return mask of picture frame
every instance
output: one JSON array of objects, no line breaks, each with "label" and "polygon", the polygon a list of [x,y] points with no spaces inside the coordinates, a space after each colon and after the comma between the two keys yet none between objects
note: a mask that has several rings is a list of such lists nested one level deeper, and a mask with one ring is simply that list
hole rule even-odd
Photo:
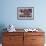
[{"label": "picture frame", "polygon": [[34,20],[34,7],[18,7],[17,10],[17,19],[20,20]]}]

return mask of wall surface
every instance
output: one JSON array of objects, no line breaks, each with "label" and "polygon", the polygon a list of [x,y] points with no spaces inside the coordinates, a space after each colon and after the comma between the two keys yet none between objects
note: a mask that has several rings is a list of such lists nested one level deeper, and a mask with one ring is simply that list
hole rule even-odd
[{"label": "wall surface", "polygon": [[[39,27],[44,29],[45,32],[46,30],[46,7],[45,3],[46,5],[46,0],[39,0],[41,1],[37,0],[1,0],[1,9],[0,22],[0,26],[2,24],[6,26],[10,24],[12,24],[17,28],[24,28],[35,27]],[[17,7],[26,7],[24,6],[29,7],[34,7],[34,20],[17,20]]]}]

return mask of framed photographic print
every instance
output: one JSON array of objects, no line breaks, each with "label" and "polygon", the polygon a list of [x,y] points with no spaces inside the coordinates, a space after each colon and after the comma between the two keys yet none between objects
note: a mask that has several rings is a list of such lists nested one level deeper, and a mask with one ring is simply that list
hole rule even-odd
[{"label": "framed photographic print", "polygon": [[17,10],[17,19],[20,20],[33,20],[34,18],[34,7],[18,7]]}]

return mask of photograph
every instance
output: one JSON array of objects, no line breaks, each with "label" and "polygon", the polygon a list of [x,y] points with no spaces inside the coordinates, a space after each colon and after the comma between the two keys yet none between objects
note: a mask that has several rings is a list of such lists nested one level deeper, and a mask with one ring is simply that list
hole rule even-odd
[{"label": "photograph", "polygon": [[17,19],[20,20],[33,20],[34,18],[34,8],[32,7],[18,7],[17,10]]}]

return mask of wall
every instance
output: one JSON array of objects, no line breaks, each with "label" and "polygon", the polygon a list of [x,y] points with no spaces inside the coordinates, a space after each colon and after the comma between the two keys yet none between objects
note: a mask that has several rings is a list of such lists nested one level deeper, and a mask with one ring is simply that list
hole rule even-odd
[{"label": "wall", "polygon": [[[14,27],[20,28],[24,28],[35,27],[39,27],[39,26],[43,28],[44,30],[46,27],[46,20],[45,22],[46,18],[46,5],[45,7],[46,1],[44,0],[39,0],[41,1],[37,0],[2,0],[1,3],[2,7],[1,5],[1,11],[0,20],[0,24],[3,24],[7,26],[7,25],[12,24],[16,26]],[[34,20],[17,20],[17,7],[26,7],[24,6],[29,7],[34,7]]]},{"label": "wall", "polygon": [[[17,28],[25,28],[34,27],[32,28],[37,27],[42,28],[46,33],[46,0],[0,0],[0,5],[1,3],[0,8],[0,25],[3,25],[2,26],[2,27],[6,27],[7,25],[12,24]],[[29,7],[34,7],[34,20],[17,20],[17,7],[26,7],[24,6]],[[1,27],[1,26],[0,26],[0,27]]]}]

